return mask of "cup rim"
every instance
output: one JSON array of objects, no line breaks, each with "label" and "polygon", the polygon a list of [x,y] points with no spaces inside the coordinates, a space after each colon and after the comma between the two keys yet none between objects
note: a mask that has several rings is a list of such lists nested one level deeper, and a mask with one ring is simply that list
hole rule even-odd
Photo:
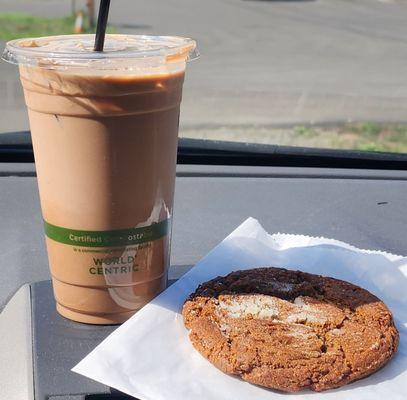
[{"label": "cup rim", "polygon": [[64,41],[75,39],[84,43],[91,44],[94,40],[94,34],[73,34],[71,35],[65,35],[49,36],[34,38],[24,38],[12,40],[7,42],[2,57],[5,61],[15,64],[34,65],[45,67],[46,63],[62,66],[71,66],[77,62],[81,63],[94,61],[125,60],[146,60],[152,58],[159,58],[164,59],[164,62],[183,61],[190,61],[199,57],[199,53],[197,49],[195,40],[187,37],[173,36],[147,35],[109,34],[106,35],[106,42],[115,40],[131,39],[133,44],[150,42],[155,47],[148,49],[139,49],[130,47],[126,47],[122,49],[106,50],[102,52],[88,51],[69,49],[68,51],[54,50],[47,49],[46,45],[52,40],[55,44],[55,40]]}]

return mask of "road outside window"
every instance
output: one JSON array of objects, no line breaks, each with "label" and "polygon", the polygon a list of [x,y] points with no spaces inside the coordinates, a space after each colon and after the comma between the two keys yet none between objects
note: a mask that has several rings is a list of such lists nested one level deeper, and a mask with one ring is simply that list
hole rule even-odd
[{"label": "road outside window", "polygon": [[[407,153],[407,84],[405,80],[407,24],[407,2],[400,0],[389,1],[373,0],[298,0],[284,1],[262,0],[156,0],[150,1],[116,0],[109,19],[109,32],[190,36],[197,40],[202,56],[186,76],[180,123],[180,136],[199,139],[369,151]],[[95,10],[99,6],[97,1],[79,0],[0,0],[0,47],[4,49],[5,41],[15,38],[94,31]],[[0,121],[0,133],[28,130],[29,126],[17,68],[2,61],[0,67],[0,107],[3,117]]]}]

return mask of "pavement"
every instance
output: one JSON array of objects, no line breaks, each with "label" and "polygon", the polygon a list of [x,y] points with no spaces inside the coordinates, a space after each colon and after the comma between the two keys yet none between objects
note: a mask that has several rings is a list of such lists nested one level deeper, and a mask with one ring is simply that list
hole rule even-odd
[{"label": "pavement", "polygon": [[[407,55],[407,5],[406,1],[376,0],[288,0],[284,1],[262,0],[113,0],[111,6],[110,22],[121,32],[187,35],[196,39],[202,56],[188,66],[181,117],[181,132],[194,134],[212,129],[237,127],[241,130],[310,123],[332,123],[348,121],[374,121],[407,122],[407,81],[406,77]],[[0,132],[26,129],[28,124],[16,68],[3,62],[0,65],[0,108],[3,116],[0,120]],[[60,16],[70,12],[70,0],[0,0],[0,12],[22,11],[43,16]]]}]

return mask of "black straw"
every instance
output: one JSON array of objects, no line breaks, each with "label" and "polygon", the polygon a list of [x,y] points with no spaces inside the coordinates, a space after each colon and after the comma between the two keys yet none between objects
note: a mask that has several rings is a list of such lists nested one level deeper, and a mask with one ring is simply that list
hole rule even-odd
[{"label": "black straw", "polygon": [[110,0],[101,0],[99,10],[97,25],[95,40],[94,50],[99,52],[103,51],[107,23],[110,4]]}]

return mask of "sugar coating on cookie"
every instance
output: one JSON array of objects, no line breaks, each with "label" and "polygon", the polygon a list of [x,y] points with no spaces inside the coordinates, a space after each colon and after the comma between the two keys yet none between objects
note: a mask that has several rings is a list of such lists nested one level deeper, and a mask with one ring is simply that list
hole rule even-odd
[{"label": "sugar coating on cookie", "polygon": [[270,388],[292,392],[307,388],[319,391],[338,387],[371,374],[387,363],[397,349],[399,336],[391,313],[383,302],[367,291],[350,283],[331,278],[278,268],[269,267],[234,272],[224,277],[219,277],[203,284],[188,298],[183,307],[184,324],[190,331],[190,339],[195,348],[218,368],[226,373],[237,375],[249,382]]}]

